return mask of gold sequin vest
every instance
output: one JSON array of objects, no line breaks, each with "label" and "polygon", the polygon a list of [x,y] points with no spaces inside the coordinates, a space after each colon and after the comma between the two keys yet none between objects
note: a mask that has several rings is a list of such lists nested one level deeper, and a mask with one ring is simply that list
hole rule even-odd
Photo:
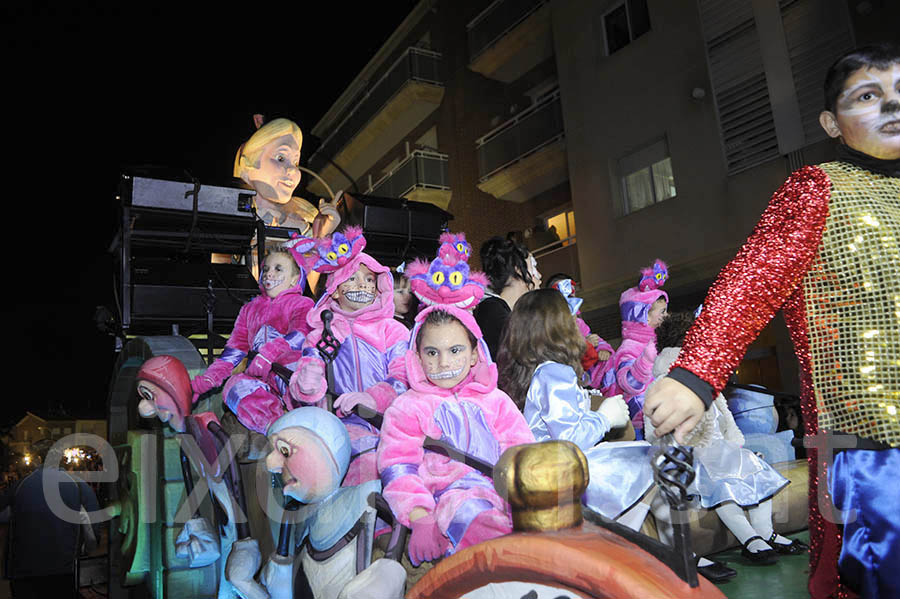
[{"label": "gold sequin vest", "polygon": [[832,184],[825,229],[817,256],[803,282],[810,349],[812,382],[818,409],[820,429],[850,433],[896,447],[900,446],[900,179],[875,174],[843,162],[820,164]]}]

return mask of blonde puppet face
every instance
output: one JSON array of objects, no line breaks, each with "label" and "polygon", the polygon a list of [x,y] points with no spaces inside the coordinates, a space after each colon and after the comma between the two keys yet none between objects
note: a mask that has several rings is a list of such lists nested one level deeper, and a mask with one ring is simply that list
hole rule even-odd
[{"label": "blonde puppet face", "polygon": [[295,137],[289,133],[271,141],[263,147],[259,157],[258,166],[245,166],[241,175],[242,179],[253,187],[260,198],[278,204],[286,204],[291,198],[293,193],[300,181],[301,175],[298,167],[300,155],[300,148]]}]

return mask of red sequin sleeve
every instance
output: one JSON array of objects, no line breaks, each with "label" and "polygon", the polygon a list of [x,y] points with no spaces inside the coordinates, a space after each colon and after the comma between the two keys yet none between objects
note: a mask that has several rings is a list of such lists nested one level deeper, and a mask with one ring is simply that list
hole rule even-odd
[{"label": "red sequin sleeve", "polygon": [[730,375],[744,356],[746,349],[799,286],[815,257],[824,231],[831,186],[827,175],[818,167],[806,166],[793,173],[774,195],[752,233],[733,260],[723,268],[704,301],[702,312],[686,336],[679,358],[673,366],[690,372],[712,386],[717,394],[722,391]]}]

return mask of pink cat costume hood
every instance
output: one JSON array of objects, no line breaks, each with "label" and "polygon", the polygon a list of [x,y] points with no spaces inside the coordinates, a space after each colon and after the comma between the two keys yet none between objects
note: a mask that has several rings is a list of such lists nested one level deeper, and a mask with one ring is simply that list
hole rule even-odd
[{"label": "pink cat costume hood", "polygon": [[[414,507],[421,507],[433,517],[449,544],[448,554],[496,536],[498,531],[511,530],[505,502],[496,493],[489,479],[460,462],[439,454],[424,451],[425,436],[441,440],[488,463],[495,463],[503,451],[511,446],[535,441],[533,435],[522,415],[510,398],[496,387],[497,369],[490,357],[480,329],[469,311],[456,306],[460,301],[474,309],[478,301],[467,301],[462,295],[482,297],[486,281],[480,273],[470,273],[462,257],[442,253],[431,264],[415,263],[407,269],[412,290],[432,304],[417,316],[405,361],[411,389],[398,397],[386,412],[377,459],[384,495],[402,523],[410,525],[408,515]],[[454,315],[475,337],[477,360],[465,379],[451,389],[440,388],[427,379],[415,349],[416,341],[427,315],[438,310]],[[440,298],[452,297],[452,305],[440,304]],[[469,291],[456,293],[467,286]]]},{"label": "pink cat costume hood", "polygon": [[668,300],[667,294],[660,289],[668,279],[667,264],[657,259],[652,266],[641,270],[642,277],[638,285],[623,292],[619,301],[622,320],[622,331],[623,341],[612,357],[607,361],[607,365],[593,382],[598,382],[605,395],[622,394],[629,405],[629,409],[636,432],[643,429],[642,411],[644,394],[648,385],[652,380],[652,366],[657,354],[655,345],[656,341],[655,331],[648,323],[649,312],[654,302],[660,298]]}]

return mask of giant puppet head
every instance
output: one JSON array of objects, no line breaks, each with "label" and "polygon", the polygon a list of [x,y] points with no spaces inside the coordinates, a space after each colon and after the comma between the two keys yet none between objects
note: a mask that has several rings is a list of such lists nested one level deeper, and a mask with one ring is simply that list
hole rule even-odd
[{"label": "giant puppet head", "polygon": [[472,310],[480,302],[489,283],[487,278],[483,273],[470,271],[467,261],[472,249],[462,234],[443,233],[439,240],[441,244],[436,258],[430,263],[419,260],[415,261],[406,268],[404,273],[410,281],[410,289],[420,301],[429,306],[440,305],[451,305],[459,308]]},{"label": "giant puppet head", "polygon": [[284,494],[306,504],[320,502],[339,488],[349,466],[351,447],[349,435],[343,423],[333,414],[318,407],[308,406],[294,409],[279,418],[270,425],[267,434],[272,450],[266,459],[267,470],[281,475]]},{"label": "giant puppet head", "polygon": [[137,392],[141,398],[138,405],[139,414],[145,418],[157,417],[161,421],[168,424],[177,432],[185,432],[185,419],[191,413],[192,393],[189,374],[181,361],[171,356],[164,355],[151,358],[142,365],[137,374]]},{"label": "giant puppet head", "polygon": [[286,204],[291,198],[293,193],[300,181],[301,176],[298,166],[303,137],[299,125],[287,119],[279,118],[262,125],[237,151],[233,174],[247,183],[257,192],[258,197],[276,204]]}]

